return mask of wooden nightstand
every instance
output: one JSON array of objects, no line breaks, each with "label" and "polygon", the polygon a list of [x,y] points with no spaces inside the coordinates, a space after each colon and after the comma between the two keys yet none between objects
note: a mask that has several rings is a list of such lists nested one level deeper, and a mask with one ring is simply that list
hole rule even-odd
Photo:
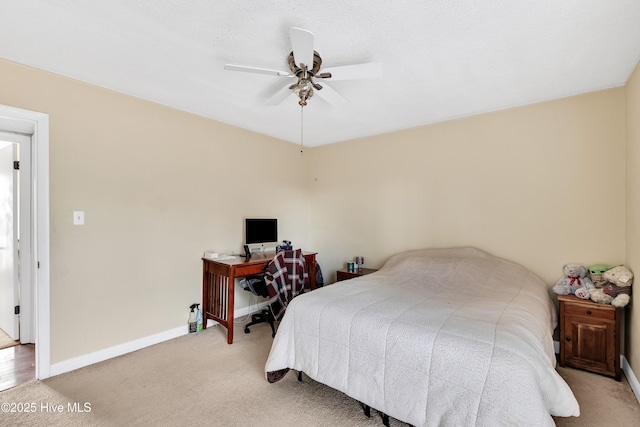
[{"label": "wooden nightstand", "polygon": [[620,364],[620,326],[623,309],[604,304],[599,304],[589,300],[580,299],[572,295],[558,295],[560,311],[560,366],[568,366],[610,376],[620,381],[621,377]]},{"label": "wooden nightstand", "polygon": [[353,278],[372,273],[378,271],[377,269],[363,268],[351,271],[345,270],[337,270],[337,281],[347,280]]}]

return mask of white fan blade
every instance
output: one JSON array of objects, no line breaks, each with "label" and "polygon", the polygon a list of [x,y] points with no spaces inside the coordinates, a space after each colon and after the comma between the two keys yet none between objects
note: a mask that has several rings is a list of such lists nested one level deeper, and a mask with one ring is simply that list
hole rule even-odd
[{"label": "white fan blade", "polygon": [[382,78],[383,74],[382,63],[372,62],[370,63],[366,63],[343,66],[321,69],[319,74],[327,73],[331,73],[331,81],[372,78]]},{"label": "white fan blade", "polygon": [[294,77],[294,75],[289,72],[254,67],[238,65],[229,64],[225,64],[224,67],[225,70],[238,71],[256,73],[287,77]]},{"label": "white fan blade", "polygon": [[265,105],[270,106],[274,106],[279,104],[283,101],[290,95],[294,93],[293,90],[290,89],[291,83],[289,83],[281,89],[271,98],[267,101]]},{"label": "white fan blade", "polygon": [[333,106],[339,106],[348,103],[348,100],[341,95],[336,91],[324,82],[322,82],[323,89],[319,90],[314,90],[314,94],[323,99]]},{"label": "white fan blade", "polygon": [[295,63],[299,68],[303,64],[307,65],[308,70],[313,69],[314,47],[314,35],[310,31],[299,28],[293,27],[290,30],[290,36]]}]

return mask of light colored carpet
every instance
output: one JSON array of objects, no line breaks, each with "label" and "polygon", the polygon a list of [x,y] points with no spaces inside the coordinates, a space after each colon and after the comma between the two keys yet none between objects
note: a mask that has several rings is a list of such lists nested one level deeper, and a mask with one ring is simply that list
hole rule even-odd
[{"label": "light colored carpet", "polygon": [[19,344],[21,342],[12,339],[4,330],[0,329],[0,349],[8,348]]},{"label": "light colored carpet", "polygon": [[[251,334],[244,335],[240,326],[233,345],[226,345],[226,333],[223,327],[214,327],[195,335],[185,336],[129,354],[42,381],[34,381],[0,393],[0,403],[33,404],[34,413],[0,413],[0,424],[24,426],[59,425],[69,426],[174,425],[255,426],[382,426],[380,417],[374,410],[372,418],[366,418],[359,403],[304,376],[303,382],[298,382],[295,373],[291,372],[279,383],[269,384],[264,378],[264,366],[272,340],[267,324],[253,326]],[[555,420],[559,426],[587,426],[636,425],[640,417],[640,405],[633,395],[626,380],[619,383],[606,377],[570,369],[559,370],[573,388],[582,407],[581,418]],[[84,408],[85,401],[90,412],[69,412],[69,405]],[[397,420],[390,419],[391,426],[405,426]]]}]

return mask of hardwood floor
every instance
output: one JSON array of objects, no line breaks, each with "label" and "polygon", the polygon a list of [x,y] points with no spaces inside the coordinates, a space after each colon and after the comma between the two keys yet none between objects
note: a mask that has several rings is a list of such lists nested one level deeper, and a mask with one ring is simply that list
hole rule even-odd
[{"label": "hardwood floor", "polygon": [[0,350],[0,391],[5,390],[35,379],[35,345],[31,344],[23,344]]}]

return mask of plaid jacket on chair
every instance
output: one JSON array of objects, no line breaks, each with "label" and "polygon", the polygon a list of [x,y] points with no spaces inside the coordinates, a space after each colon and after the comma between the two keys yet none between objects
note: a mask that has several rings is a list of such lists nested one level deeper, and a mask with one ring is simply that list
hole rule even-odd
[{"label": "plaid jacket on chair", "polygon": [[269,264],[265,273],[265,280],[269,297],[269,302],[273,315],[276,320],[280,320],[284,313],[287,305],[294,297],[302,293],[310,290],[310,282],[301,248],[300,249],[279,252]]}]

